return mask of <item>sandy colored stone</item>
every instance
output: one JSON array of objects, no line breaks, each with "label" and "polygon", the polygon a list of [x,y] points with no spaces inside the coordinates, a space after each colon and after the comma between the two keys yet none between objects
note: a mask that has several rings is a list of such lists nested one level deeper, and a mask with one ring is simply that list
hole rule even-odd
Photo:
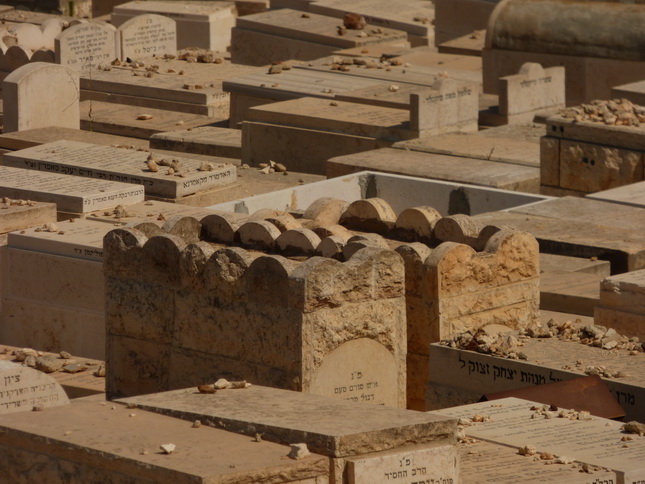
[{"label": "sandy colored stone", "polygon": [[396,231],[411,241],[418,240],[428,240],[433,237],[436,224],[441,217],[438,211],[431,207],[416,207],[403,210],[397,217],[395,224]]},{"label": "sandy colored stone", "polygon": [[385,200],[378,198],[370,198],[352,202],[342,214],[339,223],[349,228],[356,230],[362,230],[368,232],[383,233],[389,231],[394,225],[396,221],[396,215],[389,204]]},{"label": "sandy colored stone", "polygon": [[270,249],[274,247],[276,239],[281,235],[280,230],[273,224],[267,221],[261,220],[257,221],[248,221],[241,225],[237,231],[240,238],[241,243],[248,246],[256,246],[261,248]]},{"label": "sandy colored stone", "polygon": [[300,228],[293,228],[285,231],[277,237],[275,242],[277,246],[283,254],[307,255],[308,256],[314,255],[316,249],[321,242],[321,240],[316,233],[308,229]]},{"label": "sandy colored stone", "polygon": [[30,412],[37,405],[44,409],[69,404],[69,399],[59,384],[45,373],[31,368],[25,367],[20,364],[7,361],[0,361],[0,373],[3,383],[0,393],[0,415],[13,414],[19,412]]}]

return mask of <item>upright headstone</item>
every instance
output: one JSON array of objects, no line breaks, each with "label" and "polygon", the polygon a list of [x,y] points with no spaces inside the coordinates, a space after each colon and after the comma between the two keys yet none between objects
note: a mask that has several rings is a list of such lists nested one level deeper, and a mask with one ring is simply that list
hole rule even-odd
[{"label": "upright headstone", "polygon": [[54,64],[37,62],[25,65],[17,69],[5,78],[2,85],[4,96],[4,133],[51,126],[58,126],[79,129],[80,125],[79,106],[80,91],[78,73],[64,66]]},{"label": "upright headstone", "polygon": [[146,57],[169,55],[176,55],[177,51],[177,46],[176,23],[173,19],[160,15],[152,14],[144,14],[132,18],[123,23],[119,28],[121,51],[120,55],[122,60],[129,58],[136,59]]},{"label": "upright headstone", "polygon": [[499,113],[517,122],[531,122],[533,116],[537,111],[551,109],[563,108],[565,104],[565,67],[552,67],[544,69],[540,64],[527,62],[521,68],[518,74],[500,78],[499,93]]},{"label": "upright headstone", "polygon": [[69,399],[59,383],[49,376],[37,370],[9,361],[0,361],[0,415],[10,413],[26,411],[30,411],[36,406],[49,407],[69,404]]},{"label": "upright headstone", "polygon": [[437,80],[432,87],[434,91],[427,95],[411,94],[410,107],[410,129],[421,132],[423,136],[453,131],[477,131],[478,125],[478,114],[479,108],[478,94],[475,86],[460,85],[453,79],[443,78]]},{"label": "upright headstone", "polygon": [[55,54],[57,63],[79,71],[85,71],[94,69],[101,65],[109,64],[118,57],[116,28],[108,24],[87,22],[77,24],[63,31],[55,40]]}]

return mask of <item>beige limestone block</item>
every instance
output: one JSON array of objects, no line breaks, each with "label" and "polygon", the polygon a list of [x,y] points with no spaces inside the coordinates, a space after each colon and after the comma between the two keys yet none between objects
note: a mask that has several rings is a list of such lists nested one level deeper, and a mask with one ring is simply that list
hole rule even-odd
[{"label": "beige limestone block", "polygon": [[559,186],[563,188],[577,190],[584,192],[595,192],[644,180],[643,169],[643,153],[609,146],[605,146],[566,140],[562,140],[560,144],[560,181]]},{"label": "beige limestone block", "polygon": [[235,234],[243,222],[246,221],[246,217],[239,216],[236,214],[230,214],[223,213],[208,215],[200,220],[201,222],[203,230],[203,236],[206,240],[214,242],[227,243],[233,242]]},{"label": "beige limestone block", "polygon": [[253,260],[250,254],[242,248],[230,247],[217,250],[206,262],[204,270],[205,290],[217,289],[221,290],[224,283],[230,284],[239,280],[243,277]]},{"label": "beige limestone block", "polygon": [[473,242],[479,235],[481,227],[476,220],[467,215],[461,214],[457,214],[441,218],[436,223],[434,229],[435,236],[440,240],[445,242],[449,241],[463,244],[472,245]]},{"label": "beige limestone block", "polygon": [[202,227],[202,225],[196,218],[179,215],[172,217],[165,222],[162,229],[166,233],[178,236],[187,243],[194,243],[199,241]]},{"label": "beige limestone block", "polygon": [[302,224],[292,215],[288,213],[284,213],[279,215],[269,216],[263,219],[275,225],[280,231],[282,233],[288,230],[302,228]]},{"label": "beige limestone block", "polygon": [[557,67],[543,68],[540,64],[533,62],[526,62],[516,75],[502,77],[499,81],[499,113],[505,116],[511,116],[551,108],[563,108],[565,104],[565,67]]},{"label": "beige limestone block", "polygon": [[40,371],[9,361],[0,361],[0,376],[3,382],[2,391],[0,391],[0,415],[31,411],[36,406],[43,408],[49,408],[64,405],[69,405],[69,400],[61,385],[48,375]]},{"label": "beige limestone block", "polygon": [[314,220],[321,226],[325,226],[338,224],[341,216],[349,206],[348,201],[327,197],[320,198],[310,204],[303,215],[303,218]]},{"label": "beige limestone block", "polygon": [[287,230],[280,234],[275,241],[276,245],[283,253],[288,254],[310,256],[314,255],[317,247],[321,242],[320,237],[314,232],[308,229],[300,228],[296,228]]},{"label": "beige limestone block", "polygon": [[328,225],[312,228],[312,229],[321,239],[332,236],[338,237],[345,242],[350,239],[354,235],[350,231],[341,225],[336,224],[332,225]]},{"label": "beige limestone block", "polygon": [[430,240],[433,236],[434,232],[434,228],[437,222],[441,217],[440,213],[435,209],[431,207],[415,207],[403,210],[396,219],[395,226],[397,233],[405,237],[405,240]]},{"label": "beige limestone block", "polygon": [[560,139],[545,136],[540,139],[540,181],[541,185],[558,186],[560,181],[560,176],[559,172],[560,168]]},{"label": "beige limestone block", "polygon": [[394,225],[396,221],[396,215],[392,208],[385,200],[378,198],[371,198],[353,201],[341,216],[339,223],[351,229],[369,232],[382,233],[389,231]]},{"label": "beige limestone block", "polygon": [[338,259],[342,257],[344,247],[347,240],[337,236],[331,235],[322,239],[320,243],[316,249],[316,253],[324,257]]},{"label": "beige limestone block", "polygon": [[241,225],[236,233],[243,245],[254,247],[271,250],[275,245],[275,241],[280,235],[280,231],[276,226],[269,222],[264,220],[257,220],[255,221],[248,221]]},{"label": "beige limestone block", "polygon": [[[59,126],[78,129],[80,125],[79,109],[80,93],[78,74],[66,67],[54,64],[44,63],[31,63],[13,71],[3,80],[3,90],[5,94],[4,111],[4,132],[10,132],[49,126]],[[56,86],[56,96],[48,96],[51,86]]]},{"label": "beige limestone block", "polygon": [[641,313],[633,313],[610,307],[596,306],[594,309],[594,323],[608,328],[612,328],[621,334],[630,337],[638,337],[641,341],[645,339],[645,315]]},{"label": "beige limestone block", "polygon": [[388,249],[389,247],[385,239],[381,236],[377,234],[366,233],[364,234],[354,236],[347,240],[347,242],[343,248],[343,257],[348,261],[354,254],[362,249],[367,247]]}]

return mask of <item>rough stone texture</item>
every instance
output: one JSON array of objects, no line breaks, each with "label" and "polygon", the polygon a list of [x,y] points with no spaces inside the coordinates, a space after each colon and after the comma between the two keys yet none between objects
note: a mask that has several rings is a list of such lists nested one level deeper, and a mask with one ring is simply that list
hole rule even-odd
[{"label": "rough stone texture", "polygon": [[[163,234],[149,239],[137,229],[117,229],[104,238],[106,286],[107,365],[108,369],[107,391],[110,396],[132,395],[196,385],[222,377],[310,392],[313,379],[328,356],[343,344],[364,338],[371,339],[392,355],[396,380],[393,388],[380,388],[374,402],[405,406],[405,366],[406,344],[403,260],[391,250],[364,248],[346,262],[316,257],[300,262],[286,259],[280,255],[267,255],[236,248],[218,248],[205,242],[189,244],[177,235]],[[263,232],[274,244],[281,231],[268,221],[252,221],[241,226],[237,233],[250,224],[272,227],[276,233]],[[363,356],[363,363],[369,366],[370,352]]]}]

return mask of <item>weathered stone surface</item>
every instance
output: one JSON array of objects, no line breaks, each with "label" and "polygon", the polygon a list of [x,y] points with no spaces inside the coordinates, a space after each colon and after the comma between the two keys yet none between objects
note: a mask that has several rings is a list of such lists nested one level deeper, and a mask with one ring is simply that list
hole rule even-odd
[{"label": "weathered stone surface", "polygon": [[0,389],[0,415],[31,411],[36,404],[42,408],[47,408],[69,404],[69,399],[59,384],[53,379],[42,372],[9,361],[0,361],[0,374],[1,380]]}]

